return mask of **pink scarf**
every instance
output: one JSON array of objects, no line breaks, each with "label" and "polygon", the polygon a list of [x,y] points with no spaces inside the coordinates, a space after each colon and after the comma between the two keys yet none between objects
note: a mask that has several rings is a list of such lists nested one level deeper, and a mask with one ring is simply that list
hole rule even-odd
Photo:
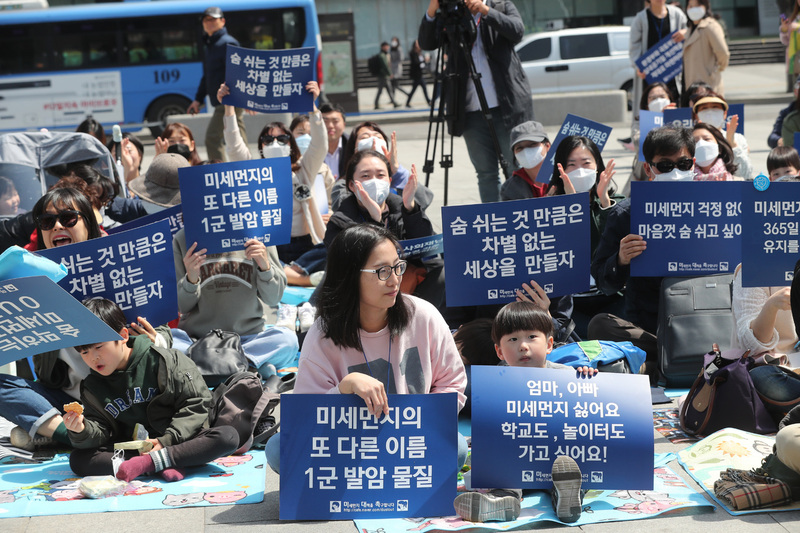
[{"label": "pink scarf", "polygon": [[708,173],[703,173],[699,165],[695,163],[694,172],[694,181],[728,181],[732,180],[732,176],[726,169],[724,161],[719,156],[710,168]]}]

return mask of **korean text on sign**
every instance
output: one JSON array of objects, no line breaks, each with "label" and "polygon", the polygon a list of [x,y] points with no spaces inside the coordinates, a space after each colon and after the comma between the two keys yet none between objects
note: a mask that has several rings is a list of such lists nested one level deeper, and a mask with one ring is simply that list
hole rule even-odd
[{"label": "korean text on sign", "polygon": [[369,413],[362,399],[354,395],[307,395],[297,394],[282,405],[284,420],[297,422],[283,424],[281,435],[281,519],[339,519],[426,516],[439,516],[451,512],[453,492],[450,482],[455,482],[457,441],[455,394],[389,395],[389,414],[377,419]]},{"label": "korean text on sign", "polygon": [[292,193],[291,164],[289,156],[184,168],[179,169],[181,193],[187,243],[198,242],[198,249],[207,248],[210,254],[244,249],[244,244],[251,239],[255,239],[267,245],[277,245],[289,242],[291,234],[292,214]]},{"label": "korean text on sign", "polygon": [[0,365],[29,356],[74,346],[121,339],[118,334],[50,279],[42,276],[6,280],[0,283]]},{"label": "korean text on sign", "polygon": [[472,485],[478,487],[548,488],[552,486],[551,467],[556,457],[567,454],[580,465],[584,486],[591,488],[613,488],[624,485],[641,489],[651,489],[653,484],[652,465],[653,441],[648,380],[640,376],[602,373],[589,378],[572,370],[512,367],[473,367],[472,444]]},{"label": "korean text on sign", "polygon": [[667,83],[680,73],[682,69],[682,53],[683,47],[682,43],[672,41],[673,33],[662,39],[638,58],[635,62],[639,70],[645,74],[647,78],[647,84],[652,84],[658,82]]},{"label": "korean text on sign", "polygon": [[265,113],[284,112],[306,113],[312,110],[313,104],[312,97],[305,89],[306,84],[314,79],[315,48],[305,48],[282,50],[258,50],[242,48],[228,45],[227,50],[226,83],[230,90],[230,94],[224,98],[222,103]]},{"label": "korean text on sign", "polygon": [[104,237],[62,247],[41,250],[39,254],[66,266],[68,274],[58,284],[79,301],[89,297],[101,296],[115,302],[123,311],[128,321],[135,322],[140,315],[154,324],[163,324],[177,317],[177,295],[171,235],[168,220],[163,220],[149,225]]},{"label": "korean text on sign", "polygon": [[576,194],[497,203],[443,207],[442,212],[444,243],[447,259],[446,280],[447,300],[452,305],[475,305],[513,301],[516,297],[516,290],[533,279],[542,286],[550,297],[581,292],[589,288],[589,193]]},{"label": "korean text on sign", "polygon": [[639,235],[646,241],[647,249],[639,256],[632,259],[630,268],[632,276],[678,276],[716,274],[732,271],[741,260],[742,228],[742,188],[745,182],[633,182],[631,192],[631,233]]},{"label": "korean text on sign", "polygon": [[537,182],[548,183],[552,177],[553,171],[555,167],[555,158],[556,150],[563,139],[569,136],[581,136],[590,138],[597,146],[601,153],[611,133],[612,127],[572,114],[568,114],[558,131],[557,135],[553,141],[546,157],[540,168],[537,178]]}]

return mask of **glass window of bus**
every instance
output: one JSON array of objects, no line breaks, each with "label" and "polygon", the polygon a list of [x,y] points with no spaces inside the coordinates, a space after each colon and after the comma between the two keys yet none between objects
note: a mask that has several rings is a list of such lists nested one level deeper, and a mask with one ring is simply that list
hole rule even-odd
[{"label": "glass window of bus", "polygon": [[287,9],[283,10],[264,10],[245,12],[226,12],[226,24],[229,33],[239,41],[242,47],[257,49],[278,49],[297,48],[301,47],[306,37],[305,16],[303,9]]},{"label": "glass window of bus", "polygon": [[125,52],[124,57],[127,64],[165,63],[170,62],[192,62],[198,60],[197,46],[198,40],[198,31],[193,19],[181,19],[174,16],[161,19],[147,18],[126,19],[122,22],[123,48]]},{"label": "glass window of bus", "polygon": [[50,49],[49,30],[42,24],[35,25],[13,26],[5,26],[0,34],[0,74],[15,74],[39,71],[49,68],[48,53]]},{"label": "glass window of bus", "polygon": [[75,69],[118,65],[116,32],[114,31],[115,23],[111,20],[98,20],[73,23],[59,23],[54,25],[54,34],[56,55],[55,68]]}]

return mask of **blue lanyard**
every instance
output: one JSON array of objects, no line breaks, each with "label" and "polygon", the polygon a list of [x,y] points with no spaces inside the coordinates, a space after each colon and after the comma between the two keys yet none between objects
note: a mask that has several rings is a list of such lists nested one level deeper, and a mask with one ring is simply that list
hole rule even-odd
[{"label": "blue lanyard", "polygon": [[663,38],[662,33],[664,20],[669,16],[669,12],[668,11],[667,16],[662,19],[660,19],[653,14],[652,11],[648,10],[648,14],[653,18],[654,22],[658,24],[658,33],[659,41]]}]

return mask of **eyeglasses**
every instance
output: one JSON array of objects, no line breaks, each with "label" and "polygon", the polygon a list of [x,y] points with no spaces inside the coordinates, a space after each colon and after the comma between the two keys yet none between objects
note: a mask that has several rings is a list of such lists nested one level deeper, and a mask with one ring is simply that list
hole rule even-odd
[{"label": "eyeglasses", "polygon": [[73,210],[64,210],[54,214],[45,213],[39,216],[37,222],[41,230],[48,231],[53,229],[57,220],[64,228],[73,228],[77,223],[82,215],[79,211]]},{"label": "eyeglasses", "polygon": [[648,163],[657,169],[661,173],[666,173],[670,172],[676,167],[682,171],[687,171],[692,169],[694,165],[693,159],[684,157],[675,162],[668,160],[663,160],[656,163]]},{"label": "eyeglasses", "polygon": [[398,277],[402,277],[406,270],[408,262],[404,260],[399,262],[393,266],[384,266],[378,269],[361,269],[362,272],[368,272],[377,274],[379,280],[386,281],[390,277],[392,270]]},{"label": "eyeglasses", "polygon": [[279,143],[284,145],[289,143],[290,139],[290,135],[286,134],[282,134],[277,136],[268,135],[264,135],[260,137],[260,142],[261,140],[262,145],[266,145],[271,144],[275,139]]}]

